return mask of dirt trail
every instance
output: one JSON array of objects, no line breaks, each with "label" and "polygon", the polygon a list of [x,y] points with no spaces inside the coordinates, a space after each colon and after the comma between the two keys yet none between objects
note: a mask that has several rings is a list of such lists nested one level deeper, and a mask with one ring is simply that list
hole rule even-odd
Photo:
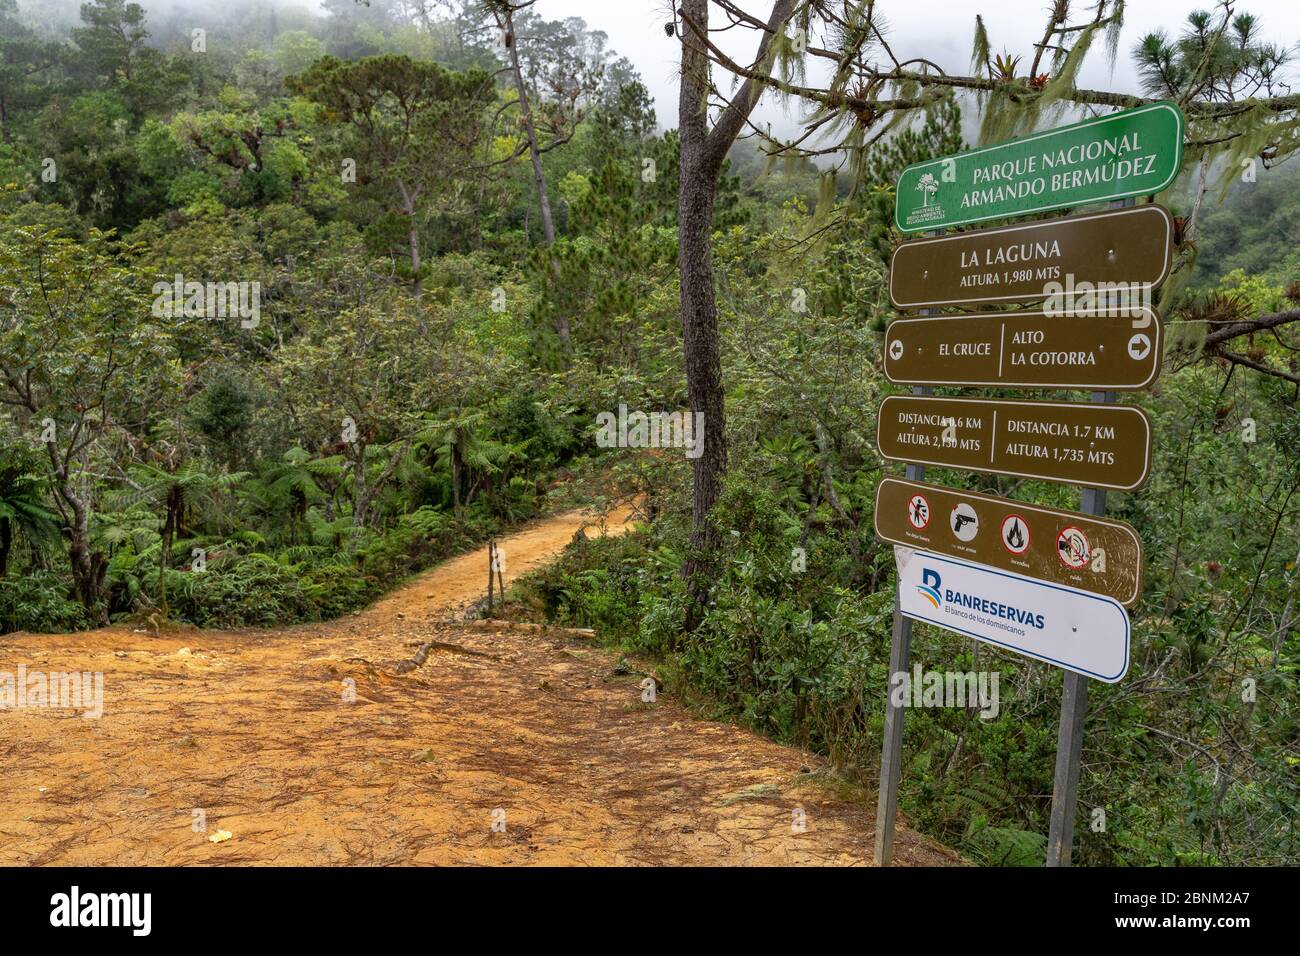
[{"label": "dirt trail", "polygon": [[[870,861],[874,807],[840,801],[815,780],[816,759],[733,726],[694,719],[670,700],[641,704],[637,677],[613,674],[616,655],[578,639],[545,632],[475,628],[449,619],[485,593],[486,552],[482,549],[442,563],[358,615],[327,624],[264,630],[152,635],[119,628],[67,635],[14,634],[0,639],[0,671],[103,671],[105,713],[97,720],[59,709],[0,710],[0,864],[104,865],[259,864],[861,864]],[[553,518],[503,540],[508,580],[552,558],[590,518],[572,514]],[[898,839],[901,863],[956,863],[952,854],[905,830]],[[428,639],[443,642],[420,668],[398,676],[392,666]],[[805,812],[806,831],[791,828],[794,808]],[[355,681],[356,702],[343,700],[347,677]],[[610,516],[609,534],[622,531],[622,513]],[[504,811],[504,832],[492,828],[497,809]],[[192,826],[199,810],[206,814],[204,833]],[[221,829],[233,835],[220,843],[208,840]]]}]

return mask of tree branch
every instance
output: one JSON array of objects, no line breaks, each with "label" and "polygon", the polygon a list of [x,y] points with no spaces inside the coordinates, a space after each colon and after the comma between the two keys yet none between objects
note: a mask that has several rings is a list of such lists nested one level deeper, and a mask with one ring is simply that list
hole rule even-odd
[{"label": "tree branch", "polygon": [[1235,338],[1255,332],[1271,329],[1294,322],[1300,321],[1300,307],[1286,311],[1266,314],[1251,320],[1230,323],[1207,334],[1205,344],[1206,350],[1212,350],[1216,346]]},{"label": "tree branch", "polygon": [[1300,386],[1300,376],[1258,362],[1242,354],[1224,349],[1219,349],[1209,354],[1223,358],[1235,364],[1241,365],[1267,374],[1282,378]]},{"label": "tree branch", "polygon": [[[709,163],[720,165],[766,87],[780,85],[771,75],[751,70],[742,73],[746,78],[738,94],[730,102],[706,137],[704,148]],[[797,0],[775,0],[765,32],[760,41],[755,59],[755,66],[764,63],[768,58],[776,32],[788,19]],[[715,55],[721,53],[708,37],[707,32],[689,16],[684,7],[677,12],[694,35]]]}]

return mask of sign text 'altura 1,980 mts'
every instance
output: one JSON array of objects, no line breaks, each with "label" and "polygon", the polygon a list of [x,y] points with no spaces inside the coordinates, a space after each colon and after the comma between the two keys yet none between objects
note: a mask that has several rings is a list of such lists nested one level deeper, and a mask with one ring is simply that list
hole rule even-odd
[{"label": "sign text 'altura 1,980 mts'", "polygon": [[1158,286],[1167,278],[1172,260],[1174,227],[1171,215],[1159,205],[1147,205],[912,240],[898,245],[891,260],[889,291],[893,306],[904,310],[941,306],[972,307],[984,304],[1039,301],[1056,295],[1071,304],[1088,295],[1103,301],[1115,292],[1133,296]]}]

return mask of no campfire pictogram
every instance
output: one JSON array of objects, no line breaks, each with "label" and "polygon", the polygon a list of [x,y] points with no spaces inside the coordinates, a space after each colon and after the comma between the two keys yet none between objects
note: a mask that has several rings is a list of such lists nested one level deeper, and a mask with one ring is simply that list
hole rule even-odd
[{"label": "no campfire pictogram", "polygon": [[1004,519],[1001,528],[1001,540],[1004,547],[1012,554],[1022,554],[1028,549],[1030,542],[1030,534],[1028,526],[1024,519],[1018,514],[1011,514]]}]

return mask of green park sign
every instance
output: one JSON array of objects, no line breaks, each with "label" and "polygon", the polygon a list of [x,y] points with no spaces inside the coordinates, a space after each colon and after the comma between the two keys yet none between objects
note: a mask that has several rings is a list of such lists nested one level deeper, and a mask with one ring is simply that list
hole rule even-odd
[{"label": "green park sign", "polygon": [[1185,121],[1177,105],[1162,101],[907,167],[899,176],[896,193],[895,218],[897,228],[906,233],[943,229],[984,221],[1158,193],[1173,183],[1181,167]]}]

